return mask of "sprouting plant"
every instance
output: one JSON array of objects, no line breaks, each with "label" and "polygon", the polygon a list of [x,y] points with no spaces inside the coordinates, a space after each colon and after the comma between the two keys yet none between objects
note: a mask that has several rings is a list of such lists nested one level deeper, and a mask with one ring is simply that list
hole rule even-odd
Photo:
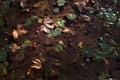
[{"label": "sprouting plant", "polygon": [[111,80],[113,79],[109,77],[109,74],[102,73],[102,75],[101,73],[98,77],[98,80]]},{"label": "sprouting plant", "polygon": [[48,34],[47,37],[49,38],[53,37],[57,37],[57,36],[62,34],[62,29],[60,28],[56,28],[51,31],[53,33]]},{"label": "sprouting plant", "polygon": [[11,2],[10,0],[6,0],[2,2],[2,6],[0,12],[0,27],[4,25],[4,23],[5,23],[3,18],[7,12],[7,11],[10,6]]},{"label": "sprouting plant", "polygon": [[63,51],[65,47],[65,46],[62,40],[59,40],[56,46],[55,47],[55,52],[56,50],[59,54],[59,52],[63,52]]},{"label": "sprouting plant", "polygon": [[34,17],[32,15],[31,17],[26,19],[25,24],[24,22],[23,26],[30,26],[32,23],[34,19]]},{"label": "sprouting plant", "polygon": [[99,37],[96,41],[96,45],[97,43],[98,47],[99,48],[95,49],[91,47],[90,46],[83,49],[82,51],[82,55],[89,57],[87,58],[92,58],[92,60],[97,61],[104,61],[108,58],[113,59],[119,58],[117,57],[119,56],[117,51],[116,50],[117,43],[113,40],[110,40],[108,43],[106,42],[100,37],[100,39]]},{"label": "sprouting plant", "polygon": [[55,13],[59,13],[59,8],[54,8],[53,11]]},{"label": "sprouting plant", "polygon": [[64,6],[66,2],[66,0],[57,0],[57,5],[60,6]]},{"label": "sprouting plant", "polygon": [[72,20],[76,19],[77,15],[76,17],[76,14],[72,13],[69,13],[67,16],[68,19]]},{"label": "sprouting plant", "polygon": [[50,32],[47,36],[48,38],[55,37],[56,37],[62,34],[62,29],[64,28],[65,24],[66,21],[62,19],[60,19],[56,22],[58,26],[58,28],[53,29],[52,28],[51,33]]},{"label": "sprouting plant", "polygon": [[[119,21],[119,19],[117,17],[118,12],[114,12],[111,8],[106,9],[104,8],[100,8],[99,13],[97,15],[99,18],[105,21],[104,24],[105,26],[110,27],[111,27],[115,24],[116,26],[115,22],[116,24],[116,21]],[[118,23],[120,22],[117,22],[117,24]],[[117,20],[117,19],[118,19],[118,20]]]},{"label": "sprouting plant", "polygon": [[66,21],[62,19],[59,19],[56,23],[59,25],[57,26],[64,27],[65,25],[65,23]]}]

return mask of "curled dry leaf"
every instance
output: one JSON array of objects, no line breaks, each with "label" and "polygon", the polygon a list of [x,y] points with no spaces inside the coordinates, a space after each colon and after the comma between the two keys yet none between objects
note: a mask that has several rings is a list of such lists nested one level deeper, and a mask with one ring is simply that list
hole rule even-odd
[{"label": "curled dry leaf", "polygon": [[71,32],[72,34],[73,31],[68,28],[65,27],[62,32],[68,33]]},{"label": "curled dry leaf", "polygon": [[16,52],[19,48],[20,50],[20,46],[18,46],[15,42],[14,44],[10,45],[10,48],[11,52]]},{"label": "curled dry leaf", "polygon": [[17,30],[13,29],[12,35],[14,39],[17,39],[19,36]]},{"label": "curled dry leaf", "polygon": [[46,33],[51,33],[50,29],[46,28],[46,26],[45,25],[41,25],[40,30]]},{"label": "curled dry leaf", "polygon": [[46,27],[52,29],[54,28],[54,25],[46,24],[45,25]]},{"label": "curled dry leaf", "polygon": [[36,59],[31,62],[35,63],[31,66],[31,68],[40,69],[42,68],[42,61],[38,59]]},{"label": "curled dry leaf", "polygon": [[78,46],[79,48],[83,48],[83,42],[81,40],[78,44]]},{"label": "curled dry leaf", "polygon": [[46,24],[54,23],[53,22],[52,18],[51,20],[50,18],[51,17],[47,17],[45,18],[43,23]]},{"label": "curled dry leaf", "polygon": [[91,19],[89,16],[85,15],[81,15],[84,20],[89,22]]},{"label": "curled dry leaf", "polygon": [[27,34],[28,31],[23,29],[19,29],[17,30],[19,35],[26,34]]}]

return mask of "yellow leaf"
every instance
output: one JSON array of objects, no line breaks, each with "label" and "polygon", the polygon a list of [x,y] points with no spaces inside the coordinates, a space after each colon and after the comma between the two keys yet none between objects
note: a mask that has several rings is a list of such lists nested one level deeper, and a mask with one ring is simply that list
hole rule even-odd
[{"label": "yellow leaf", "polygon": [[83,42],[81,40],[78,44],[79,47],[82,48],[83,48]]},{"label": "yellow leaf", "polygon": [[14,39],[17,39],[19,36],[17,30],[13,29],[12,35]]}]

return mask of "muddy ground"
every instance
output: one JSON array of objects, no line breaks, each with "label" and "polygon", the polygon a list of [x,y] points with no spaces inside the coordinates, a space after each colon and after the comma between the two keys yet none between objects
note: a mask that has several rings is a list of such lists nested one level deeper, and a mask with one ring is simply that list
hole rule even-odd
[{"label": "muddy ground", "polygon": [[[56,4],[56,0],[33,0],[27,1],[24,7],[21,6],[19,0],[13,0],[10,6],[7,10],[7,14],[4,15],[3,20],[5,21],[4,25],[0,28],[0,46],[1,50],[3,49],[5,45],[9,45],[10,51],[6,54],[8,54],[6,61],[1,61],[1,66],[5,62],[9,63],[7,67],[5,67],[6,73],[4,73],[4,71],[2,67],[0,67],[0,80],[120,80],[120,59],[119,55],[116,59],[106,58],[105,60],[101,61],[96,61],[83,55],[81,55],[81,50],[88,46],[92,46],[95,49],[97,46],[95,41],[98,38],[102,36],[106,42],[112,39],[118,43],[117,47],[118,55],[120,54],[120,40],[120,34],[119,36],[120,28],[116,27],[110,29],[103,25],[104,20],[102,20],[96,16],[97,12],[97,9],[100,7],[111,8],[116,11],[120,12],[120,2],[116,3],[116,4],[110,1],[104,0],[88,0],[85,5],[80,5],[82,4],[77,5],[74,3],[78,2],[80,3],[86,1],[84,0],[66,0],[66,2],[64,6],[60,7],[60,12],[56,14],[56,13],[53,12],[53,8],[58,7]],[[63,32],[59,36],[50,38],[47,38],[47,33],[41,30],[40,28],[42,24],[37,21],[40,16],[43,20],[46,17],[48,17],[55,21],[59,18],[61,18],[65,20],[66,21],[65,26],[71,30],[70,32]],[[21,49],[16,49],[13,52],[11,48],[10,49],[11,44],[17,44],[19,47],[25,41],[27,40],[31,41],[30,45],[26,46],[22,54],[20,53]],[[13,30],[16,30],[18,26],[19,23],[27,32],[26,34],[18,35],[20,36],[15,39],[15,38],[13,34]],[[63,41],[65,46],[64,50],[60,52],[56,52],[54,48],[56,44],[57,44],[59,40]],[[32,17],[31,16],[37,17],[29,26],[25,26],[21,24],[24,24],[27,18]],[[77,15],[76,19],[72,20],[67,19],[66,15],[69,13],[73,13]],[[110,36],[104,37],[104,33],[109,31],[111,32]],[[37,58],[38,60],[38,64],[33,69],[34,62]],[[1,0],[0,3],[0,7],[2,10],[2,2],[5,0]],[[36,2],[40,2],[38,6],[34,6]],[[92,10],[96,12],[92,13],[88,12]],[[86,14],[87,18],[82,16]],[[81,41],[81,45],[79,47],[78,45]],[[40,31],[37,34],[36,30]],[[106,78],[100,78],[101,76]],[[120,16],[118,13],[118,17]]]}]

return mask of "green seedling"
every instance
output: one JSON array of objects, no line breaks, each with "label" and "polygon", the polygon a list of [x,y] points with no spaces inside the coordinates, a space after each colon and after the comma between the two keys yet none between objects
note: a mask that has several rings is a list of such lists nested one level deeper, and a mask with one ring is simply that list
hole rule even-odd
[{"label": "green seedling", "polygon": [[103,61],[107,59],[107,58],[114,59],[118,58],[119,56],[117,50],[116,52],[116,47],[114,47],[118,45],[117,44],[114,40],[110,40],[109,42],[106,42],[102,39],[104,38],[99,37],[101,38],[98,38],[96,41],[97,46],[98,44],[98,48],[95,49],[91,47],[90,46],[83,49],[82,51],[82,55],[89,57],[87,58],[92,58],[92,60],[97,61]]},{"label": "green seedling", "polygon": [[64,6],[66,2],[66,0],[57,0],[57,5],[60,6]]},{"label": "green seedling", "polygon": [[55,23],[59,24],[57,25],[63,28],[65,25],[65,23],[66,21],[62,19],[60,19]]},{"label": "green seedling", "polygon": [[32,23],[34,19],[34,17],[32,15],[31,17],[26,19],[25,24],[24,22],[23,26],[30,26]]},{"label": "green seedling", "polygon": [[[97,15],[100,19],[104,20],[105,22],[104,22],[104,26],[107,26],[107,27],[113,27],[114,23],[115,25],[119,25],[120,22],[119,21],[119,19],[117,20],[117,15],[119,13],[115,12],[111,8],[105,9],[105,8],[100,8],[99,13]],[[118,21],[117,24],[116,21]],[[115,24],[116,23],[116,24]]]},{"label": "green seedling", "polygon": [[62,40],[58,41],[58,43],[55,47],[55,51],[59,52],[57,53],[63,52],[63,51],[65,47],[65,46]]},{"label": "green seedling", "polygon": [[59,13],[59,8],[54,8],[53,11],[55,13]]},{"label": "green seedling", "polygon": [[76,19],[77,16],[73,13],[69,13],[67,16],[68,19],[72,20]]}]

